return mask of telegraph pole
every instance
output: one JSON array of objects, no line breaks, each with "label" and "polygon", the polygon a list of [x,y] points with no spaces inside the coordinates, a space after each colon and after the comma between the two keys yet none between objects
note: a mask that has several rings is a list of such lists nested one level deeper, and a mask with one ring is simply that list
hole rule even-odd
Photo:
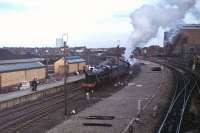
[{"label": "telegraph pole", "polygon": [[46,73],[47,83],[48,81],[48,49],[45,50],[46,56]]},{"label": "telegraph pole", "polygon": [[67,92],[68,94],[67,86],[67,82],[68,72],[68,68],[66,64],[67,51],[66,47],[67,48],[68,34],[63,34],[63,38],[64,48],[63,54],[64,58],[63,56],[64,60],[64,91],[65,95],[64,93],[65,98],[64,102],[65,100],[64,105],[65,103],[64,107],[65,105],[65,110],[64,113],[66,117],[68,115],[68,111],[67,108],[68,110],[67,103]]},{"label": "telegraph pole", "polygon": [[116,48],[117,54],[116,52],[117,56],[117,60],[118,72],[117,81],[118,83],[117,84],[120,82],[119,77],[119,69],[120,71],[119,67],[120,65],[119,64],[120,60],[119,62],[120,54],[120,40],[117,40],[117,50]]}]

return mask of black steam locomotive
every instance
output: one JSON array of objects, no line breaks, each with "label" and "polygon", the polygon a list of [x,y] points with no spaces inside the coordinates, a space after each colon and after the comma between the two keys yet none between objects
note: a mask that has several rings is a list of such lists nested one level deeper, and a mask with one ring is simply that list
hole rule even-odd
[{"label": "black steam locomotive", "polygon": [[115,58],[115,61],[112,57],[111,59],[107,60],[106,61],[91,69],[87,71],[86,72],[86,77],[84,81],[82,82],[81,87],[87,91],[92,91],[99,86],[106,83],[115,81],[118,77],[120,77],[129,73],[129,69],[130,65],[129,62],[121,59],[118,62]]}]

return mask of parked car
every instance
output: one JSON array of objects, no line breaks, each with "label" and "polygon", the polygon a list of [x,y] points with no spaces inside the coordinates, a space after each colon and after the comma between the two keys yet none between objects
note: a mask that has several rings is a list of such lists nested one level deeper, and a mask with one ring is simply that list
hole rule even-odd
[{"label": "parked car", "polygon": [[155,71],[161,71],[161,67],[152,67],[152,69],[150,70]]}]

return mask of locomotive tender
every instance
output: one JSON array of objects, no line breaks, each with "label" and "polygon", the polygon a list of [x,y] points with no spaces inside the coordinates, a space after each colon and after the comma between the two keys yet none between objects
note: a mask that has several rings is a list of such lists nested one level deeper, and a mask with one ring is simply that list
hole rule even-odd
[{"label": "locomotive tender", "polygon": [[119,59],[119,61],[116,60],[118,59],[110,58],[109,59],[103,62],[97,66],[85,72],[86,77],[85,79],[80,86],[88,92],[94,91],[94,89],[103,84],[115,81],[118,77],[120,77],[129,73],[129,69],[130,65],[129,62],[122,59]]}]

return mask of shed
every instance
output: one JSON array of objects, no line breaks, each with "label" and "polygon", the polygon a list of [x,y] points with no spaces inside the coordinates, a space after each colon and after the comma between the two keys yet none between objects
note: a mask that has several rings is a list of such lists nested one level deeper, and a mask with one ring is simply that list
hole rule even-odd
[{"label": "shed", "polygon": [[[80,56],[67,56],[69,57],[65,57],[66,62],[66,66],[68,69],[68,73],[70,74],[78,72],[81,72],[79,73],[83,72],[86,66],[86,62],[85,60],[80,58]],[[54,73],[57,74],[64,74],[64,58],[62,58],[60,59],[54,63]]]},{"label": "shed", "polygon": [[26,59],[8,60],[0,60],[0,86],[1,90],[9,89],[13,87],[11,86],[16,86],[20,84],[21,82],[26,81],[30,81],[37,77],[38,80],[42,80],[45,79],[46,75],[46,70],[45,66],[41,63],[39,62],[43,60],[42,59],[36,58],[34,59]]}]

